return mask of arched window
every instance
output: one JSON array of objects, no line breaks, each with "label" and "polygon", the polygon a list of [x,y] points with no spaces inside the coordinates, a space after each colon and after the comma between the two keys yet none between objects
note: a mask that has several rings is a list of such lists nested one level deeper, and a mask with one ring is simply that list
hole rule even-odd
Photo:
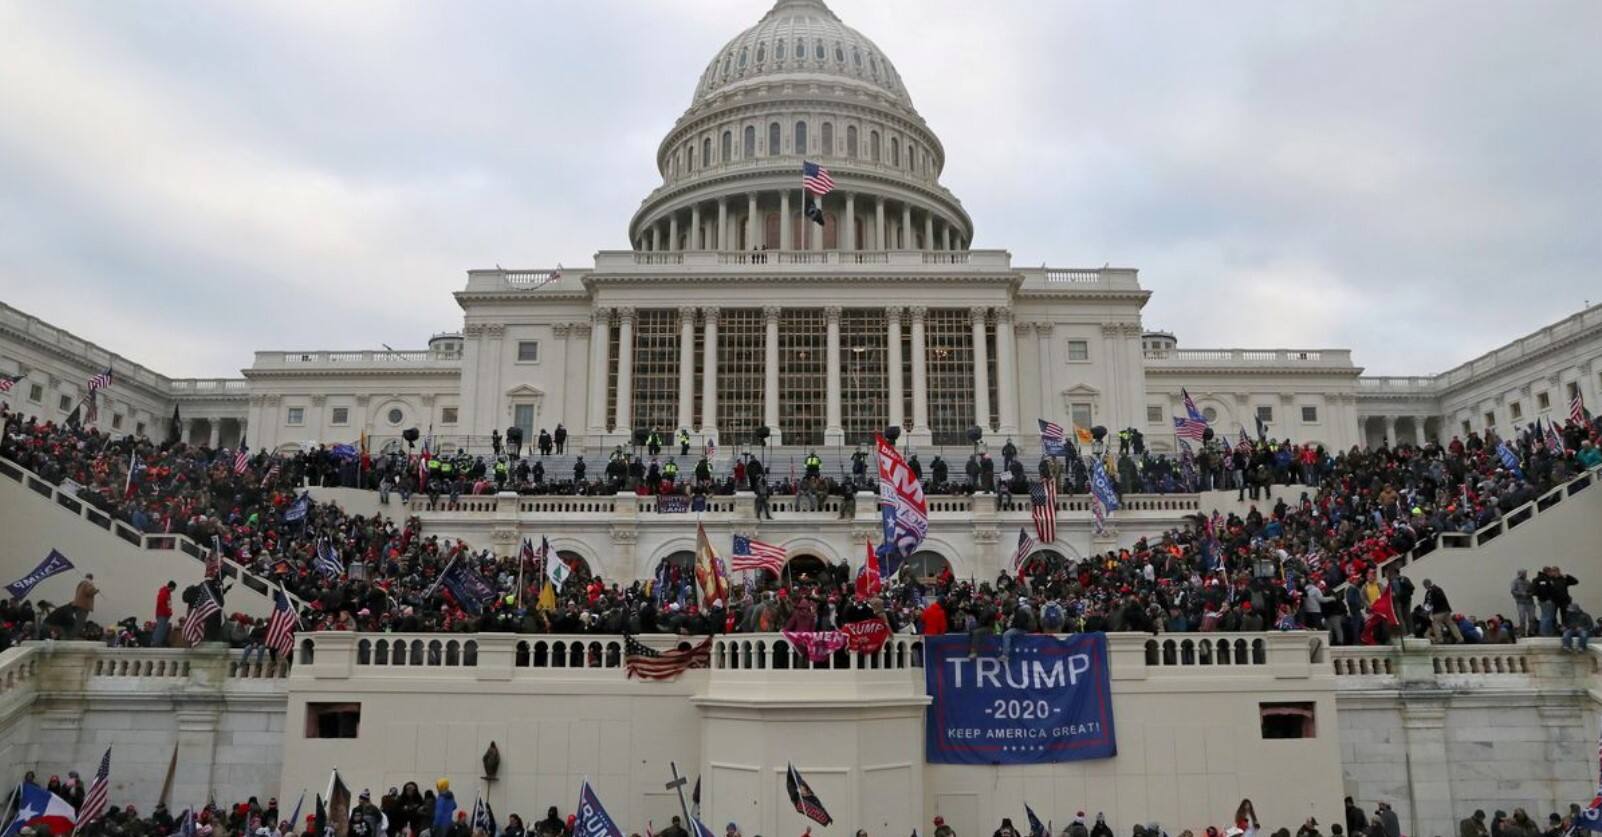
[{"label": "arched window", "polygon": [[915,143],[909,142],[908,147],[907,161],[909,171],[917,171],[917,158],[918,150]]},{"label": "arched window", "polygon": [[881,140],[879,131],[870,131],[870,140],[869,144],[870,156],[870,160],[876,163],[881,161]]},{"label": "arched window", "polygon": [[876,57],[871,54],[869,58],[871,74],[874,79],[879,78],[879,66]]},{"label": "arched window", "polygon": [[843,64],[845,61],[845,54],[841,45],[837,42],[834,47],[836,62]]},{"label": "arched window", "polygon": [[725,164],[731,160],[733,155],[732,148],[732,131],[725,130],[722,135],[720,161]]},{"label": "arched window", "polygon": [[738,68],[742,70],[744,69],[747,63],[747,59],[748,53],[746,48],[742,47],[739,53]]},{"label": "arched window", "polygon": [[858,151],[858,135],[856,126],[847,126],[846,138],[847,154],[848,158],[856,159]]},{"label": "arched window", "polygon": [[855,66],[860,69],[863,63],[862,54],[859,48],[854,47],[852,53]]},{"label": "arched window", "polygon": [[768,134],[768,148],[767,152],[769,156],[778,156],[781,152],[781,128],[778,122],[770,123]]},{"label": "arched window", "polygon": [[793,142],[794,152],[799,155],[806,155],[808,147],[807,122],[798,120],[795,124]]},{"label": "arched window", "polygon": [[834,136],[832,123],[826,122],[821,126],[821,144],[820,153],[825,156],[832,156],[834,145]]},{"label": "arched window", "polygon": [[775,57],[777,61],[784,61],[786,54],[786,43],[782,39],[775,42]]},{"label": "arched window", "polygon": [[814,56],[816,60],[821,61],[825,60],[826,52],[824,43],[820,40],[815,43],[814,50]]},{"label": "arched window", "polygon": [[937,579],[942,572],[950,568],[948,560],[938,553],[931,551],[919,551],[910,556],[907,561],[907,566],[913,577],[923,583],[930,583]]},{"label": "arched window", "polygon": [[711,166],[712,145],[710,138],[703,138],[701,166],[704,168]]},{"label": "arched window", "polygon": [[802,62],[806,57],[806,47],[804,39],[798,39],[796,43],[795,52],[797,60]]},{"label": "arched window", "polygon": [[756,53],[756,64],[760,66],[764,63],[766,54],[766,42],[759,44]]},{"label": "arched window", "polygon": [[695,167],[695,156],[693,143],[687,142],[684,149],[685,155],[685,169],[686,173],[690,173],[694,171]]},{"label": "arched window", "polygon": [[756,157],[756,135],[754,126],[747,126],[744,130],[743,156],[746,160]]},{"label": "arched window", "polygon": [[732,58],[732,54],[730,55],[726,55],[722,67],[722,76],[726,79],[729,75]]},{"label": "arched window", "polygon": [[896,167],[900,167],[900,150],[898,138],[892,137],[890,141],[890,161],[892,166]]}]

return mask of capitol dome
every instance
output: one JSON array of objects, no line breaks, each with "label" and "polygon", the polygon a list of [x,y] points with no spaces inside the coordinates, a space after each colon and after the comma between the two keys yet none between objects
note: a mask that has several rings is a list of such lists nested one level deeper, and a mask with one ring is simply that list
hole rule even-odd
[{"label": "capitol dome", "polygon": [[696,88],[692,106],[710,96],[761,80],[786,77],[801,81],[844,81],[885,95],[911,109],[913,104],[893,64],[873,42],[845,24],[820,0],[781,0],[755,25],[733,38],[713,57]]},{"label": "capitol dome", "polygon": [[[698,82],[691,103],[659,144],[655,162],[662,181],[643,201],[629,224],[631,248],[648,252],[717,251],[724,253],[807,250],[838,251],[967,250],[974,228],[959,200],[938,181],[945,164],[945,147],[915,108],[898,70],[874,42],[843,23],[822,0],[777,0],[761,19],[727,42],[712,58]],[[826,195],[805,197],[800,193],[803,164],[826,167],[834,187]],[[680,256],[652,257],[671,264]]]}]

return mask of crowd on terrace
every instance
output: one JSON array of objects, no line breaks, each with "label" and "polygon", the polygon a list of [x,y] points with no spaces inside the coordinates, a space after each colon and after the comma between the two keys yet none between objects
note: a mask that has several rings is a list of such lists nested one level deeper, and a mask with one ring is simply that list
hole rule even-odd
[{"label": "crowd on terrace", "polygon": [[[376,801],[366,788],[353,799],[313,810],[305,800],[290,810],[273,797],[262,803],[256,796],[224,807],[210,803],[192,815],[188,809],[176,812],[159,802],[147,814],[131,804],[113,805],[91,823],[80,823],[76,833],[95,837],[373,837],[574,837],[578,824],[576,811],[564,813],[564,806],[548,805],[544,818],[528,822],[515,810],[498,819],[492,808],[459,800],[446,779],[423,791],[415,780],[389,789]],[[1459,837],[1564,837],[1583,827],[1581,806],[1572,803],[1564,812],[1552,812],[1541,822],[1521,808],[1490,814],[1478,809],[1459,822]],[[1153,821],[1131,825],[1130,837],[1292,837],[1290,828],[1261,823],[1250,800],[1242,800],[1232,823],[1191,827],[1169,826]],[[1377,802],[1371,814],[1347,796],[1343,821],[1327,824],[1327,837],[1402,837],[1400,817],[1389,802]],[[1115,832],[1102,811],[1091,817],[1078,810],[1055,836],[1055,827],[1043,824],[1036,830],[1021,829],[1009,818],[1003,818],[991,837],[1114,837]],[[52,775],[47,788],[75,809],[83,807],[84,783],[75,771],[64,780]],[[657,831],[653,822],[632,825],[655,837],[689,837],[691,832],[677,815]],[[1296,837],[1324,837],[1325,832],[1315,817],[1307,817],[1294,832]],[[926,830],[936,837],[964,837],[937,815]],[[20,837],[47,837],[52,833],[40,824],[14,831]],[[744,837],[738,822],[725,825],[724,837]],[[640,831],[618,824],[633,837],[640,837]],[[867,830],[857,829],[855,837],[871,837]],[[31,771],[24,782],[37,782]],[[1054,814],[1049,808],[1036,816]]]},{"label": "crowd on terrace", "polygon": [[[1191,467],[1223,473],[1226,460],[1236,475],[1261,473],[1265,495],[1244,514],[1198,514],[1186,527],[1072,564],[1033,556],[1016,571],[991,578],[915,577],[908,561],[888,571],[881,589],[865,591],[844,564],[777,577],[730,578],[726,595],[702,596],[691,566],[665,563],[651,580],[612,580],[591,576],[582,561],[570,562],[577,575],[558,590],[545,588],[542,568],[423,533],[419,519],[351,516],[334,504],[301,500],[302,485],[339,482],[341,469],[355,468],[390,486],[433,472],[429,490],[437,493],[445,477],[412,457],[389,467],[359,453],[355,463],[323,447],[283,457],[124,437],[5,414],[0,454],[58,485],[75,484],[78,497],[142,531],[181,533],[204,545],[219,543],[228,557],[305,601],[301,630],[704,634],[730,631],[829,630],[848,622],[884,618],[893,631],[931,633],[1122,631],[1161,632],[1326,629],[1336,644],[1383,643],[1399,632],[1463,642],[1511,642],[1521,631],[1556,635],[1569,626],[1568,608],[1527,619],[1521,600],[1516,618],[1458,613],[1440,588],[1417,590],[1387,562],[1447,532],[1472,532],[1601,460],[1602,421],[1562,427],[1562,448],[1533,432],[1505,440],[1519,467],[1503,462],[1495,436],[1472,433],[1444,444],[1383,446],[1335,453],[1264,439],[1247,458],[1239,445],[1225,459],[1209,439]],[[42,601],[0,603],[0,642],[84,630],[115,644],[178,643],[178,634],[133,615],[111,626],[84,619],[85,601],[52,608]],[[495,593],[487,602],[461,602],[438,580],[453,559],[477,574]],[[263,622],[218,616],[206,638],[259,649]],[[1108,444],[1105,456],[1121,462],[1119,482],[1139,490],[1148,480],[1132,446]],[[603,482],[579,482],[598,491],[637,489],[628,464],[611,466]],[[339,573],[318,572],[318,545],[326,543],[339,558]],[[940,491],[946,474],[934,473],[925,490]],[[299,501],[307,507],[303,518],[286,519]],[[472,467],[451,477],[454,485],[472,478]],[[1073,469],[1061,476],[1065,492],[1074,482]],[[983,470],[970,490],[984,491]],[[737,481],[731,471],[710,480]]]}]

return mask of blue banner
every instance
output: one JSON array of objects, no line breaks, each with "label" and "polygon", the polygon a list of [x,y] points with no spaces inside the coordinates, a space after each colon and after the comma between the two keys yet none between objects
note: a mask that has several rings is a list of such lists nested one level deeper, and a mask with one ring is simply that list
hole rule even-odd
[{"label": "blue banner", "polygon": [[969,639],[965,634],[928,637],[925,644],[927,689],[932,699],[926,725],[926,760],[931,763],[972,764],[1032,764],[1114,757],[1116,753],[1106,635],[1096,633],[1065,636],[1026,635],[1015,637],[1008,662],[1000,660],[1000,637],[986,637],[977,658],[969,658]]},{"label": "blue banner", "polygon": [[622,830],[618,827],[609,815],[591,786],[586,779],[582,785],[573,830],[573,837],[624,837]]},{"label": "blue banner", "polygon": [[451,595],[463,609],[476,615],[480,613],[485,605],[495,598],[494,590],[475,572],[464,563],[458,560],[452,563],[441,576],[441,584],[450,591]]},{"label": "blue banner", "polygon": [[15,599],[20,600],[26,597],[36,585],[48,578],[74,568],[73,564],[57,550],[52,549],[45,559],[32,571],[16,581],[7,585],[5,589]]}]

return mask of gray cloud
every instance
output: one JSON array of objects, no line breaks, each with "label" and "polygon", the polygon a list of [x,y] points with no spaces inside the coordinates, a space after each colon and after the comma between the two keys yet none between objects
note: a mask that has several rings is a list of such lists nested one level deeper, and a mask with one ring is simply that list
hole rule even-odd
[{"label": "gray cloud", "polygon": [[[0,298],[173,375],[234,375],[256,349],[414,345],[461,320],[450,294],[470,266],[581,264],[597,249],[623,248],[627,217],[656,182],[652,155],[715,48],[766,11],[766,2],[726,0],[668,4],[606,0],[576,4],[198,3],[0,4]],[[1574,310],[1595,291],[1602,201],[1602,61],[1594,47],[1602,6],[1579,1],[1524,4],[1111,4],[837,0],[835,11],[886,49],[948,152],[945,181],[964,201],[979,227],[976,246],[1009,248],[1019,264],[1137,266],[1155,295],[1144,317],[1192,346],[1349,346],[1372,373],[1436,372]]]}]

